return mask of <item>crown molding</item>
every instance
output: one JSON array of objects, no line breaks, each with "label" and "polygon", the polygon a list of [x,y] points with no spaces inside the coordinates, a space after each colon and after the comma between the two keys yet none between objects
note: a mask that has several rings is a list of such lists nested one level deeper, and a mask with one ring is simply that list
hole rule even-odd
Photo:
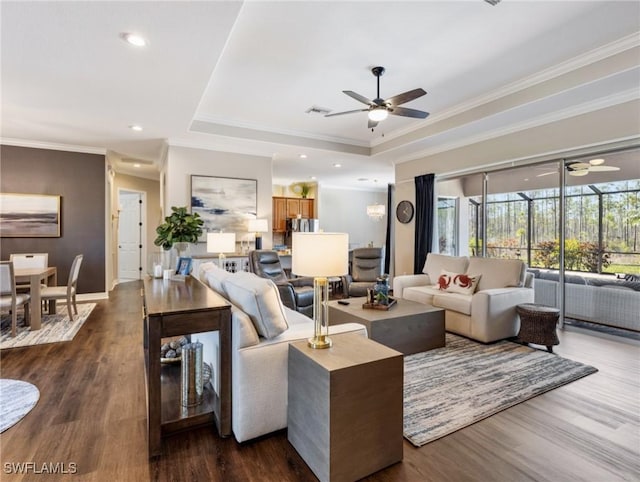
[{"label": "crown molding", "polygon": [[0,138],[0,144],[13,146],[63,151],[84,153],[93,154],[106,155],[107,150],[103,148],[53,143],[48,142],[31,140],[8,138]]},{"label": "crown molding", "polygon": [[519,123],[513,124],[503,128],[491,130],[475,136],[466,137],[462,140],[443,144],[412,153],[404,157],[397,158],[395,164],[413,161],[440,153],[500,137],[573,117],[631,101],[640,99],[640,92],[636,89],[629,89],[629,90],[560,110],[525,121]]},{"label": "crown molding", "polygon": [[505,97],[589,65],[630,49],[640,46],[640,32],[636,32],[575,57],[501,87],[484,95],[474,98],[433,115],[425,122],[417,126],[409,126],[386,135],[382,138],[372,140],[370,144],[372,148],[408,134],[425,127],[425,124],[433,124]]},{"label": "crown molding", "polygon": [[193,121],[203,122],[210,125],[219,125],[227,127],[231,127],[251,131],[257,131],[280,135],[302,138],[312,139],[312,140],[352,145],[353,146],[370,148],[371,143],[368,141],[359,141],[354,139],[323,135],[319,135],[303,131],[269,128],[261,125],[243,122],[229,120],[205,114],[201,114],[194,117]]}]

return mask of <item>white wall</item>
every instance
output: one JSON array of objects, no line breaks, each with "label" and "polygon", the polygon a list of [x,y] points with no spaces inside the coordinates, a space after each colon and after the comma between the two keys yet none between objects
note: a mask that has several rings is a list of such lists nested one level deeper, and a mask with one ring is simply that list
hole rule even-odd
[{"label": "white wall", "polygon": [[[257,179],[257,212],[258,218],[268,218],[268,226],[272,226],[272,163],[271,158],[192,148],[169,146],[165,170],[165,188],[164,205],[165,213],[169,213],[171,206],[190,206],[190,175],[214,176],[253,179]],[[263,246],[266,250],[272,247],[272,232],[263,234]],[[192,248],[192,254],[204,254],[206,250],[205,244],[201,243]]]},{"label": "white wall", "polygon": [[320,221],[320,228],[327,232],[341,232],[349,234],[349,242],[350,248],[363,247],[372,243],[376,247],[384,245],[386,234],[386,216],[379,221],[374,221],[366,215],[366,205],[377,204],[382,204],[386,206],[387,195],[385,191],[366,191],[342,189],[320,186],[316,199],[317,207],[317,215]]}]

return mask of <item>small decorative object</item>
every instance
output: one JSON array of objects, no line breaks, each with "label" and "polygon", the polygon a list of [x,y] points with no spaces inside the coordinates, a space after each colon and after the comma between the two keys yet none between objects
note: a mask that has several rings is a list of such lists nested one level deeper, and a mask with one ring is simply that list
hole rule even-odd
[{"label": "small decorative object", "polygon": [[203,364],[203,385],[206,386],[211,380],[213,376],[213,367],[209,364],[205,362]]},{"label": "small decorative object", "polygon": [[162,363],[177,363],[181,361],[182,347],[190,342],[190,336],[183,336],[178,339],[163,344],[161,348],[161,357],[160,359]]},{"label": "small decorative object", "polygon": [[374,302],[383,305],[389,305],[389,291],[388,278],[386,274],[382,276],[377,278],[376,283],[374,286]]},{"label": "small decorative object", "polygon": [[148,262],[147,267],[149,276],[156,278],[162,278],[164,269],[164,262],[162,253],[154,252],[150,253]]},{"label": "small decorative object", "polygon": [[182,347],[182,356],[183,360],[182,367],[182,379],[181,404],[185,407],[195,406],[201,403],[203,399],[203,390],[204,386],[203,379],[203,346],[201,342],[188,343]]},{"label": "small decorative object", "polygon": [[291,187],[292,192],[293,192],[300,195],[303,199],[307,198],[310,191],[310,187],[309,184],[303,182],[301,183],[294,183]]},{"label": "small decorative object", "polygon": [[180,275],[186,276],[190,274],[191,270],[192,263],[192,259],[189,257],[180,257],[177,264],[176,273]]}]

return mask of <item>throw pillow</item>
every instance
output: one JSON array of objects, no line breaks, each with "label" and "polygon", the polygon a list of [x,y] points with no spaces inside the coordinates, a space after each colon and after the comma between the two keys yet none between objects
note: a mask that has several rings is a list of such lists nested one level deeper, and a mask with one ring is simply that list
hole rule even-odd
[{"label": "throw pillow", "polygon": [[288,329],[288,325],[277,287],[271,280],[259,277],[252,273],[240,272],[225,279],[223,285],[229,300],[236,305],[250,317],[258,334],[268,339],[274,338]]},{"label": "throw pillow", "polygon": [[476,289],[481,276],[482,275],[471,275],[467,274],[450,272],[443,269],[438,279],[438,289],[448,292],[466,294],[473,294]]}]

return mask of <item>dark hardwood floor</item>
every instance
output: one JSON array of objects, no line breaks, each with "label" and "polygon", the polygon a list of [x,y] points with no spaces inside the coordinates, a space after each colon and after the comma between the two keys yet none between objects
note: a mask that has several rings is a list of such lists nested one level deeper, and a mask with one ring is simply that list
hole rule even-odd
[{"label": "dark hardwood floor", "polygon": [[[41,391],[40,401],[28,416],[0,436],[1,480],[164,481],[310,481],[317,480],[287,441],[285,430],[241,445],[232,438],[220,439],[213,429],[202,429],[166,438],[163,457],[150,462],[147,457],[145,391],[143,369],[140,283],[120,284],[111,294],[110,301],[101,301],[72,342],[1,351],[0,356],[1,376],[33,382]],[[560,333],[561,344],[554,351],[563,356],[596,366],[601,371],[542,395],[418,449],[405,441],[403,461],[364,480],[373,481],[598,481],[638,480],[640,472],[640,350],[637,342],[568,329]],[[10,464],[33,462],[40,470],[43,464],[75,464],[76,474],[9,474]]]}]

